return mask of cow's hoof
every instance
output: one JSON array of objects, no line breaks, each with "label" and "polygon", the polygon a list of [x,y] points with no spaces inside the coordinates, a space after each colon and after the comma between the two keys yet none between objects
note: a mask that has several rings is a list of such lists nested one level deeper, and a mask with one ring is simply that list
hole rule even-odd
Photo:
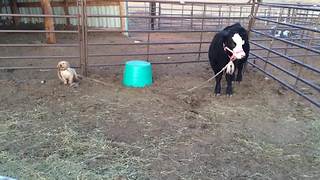
[{"label": "cow's hoof", "polygon": [[232,88],[227,88],[226,91],[227,96],[228,95],[232,95],[233,93],[233,92]]},{"label": "cow's hoof", "polygon": [[227,97],[231,98],[233,95],[231,94],[227,94]]},{"label": "cow's hoof", "polygon": [[222,94],[219,93],[215,93],[215,96],[220,96]]}]

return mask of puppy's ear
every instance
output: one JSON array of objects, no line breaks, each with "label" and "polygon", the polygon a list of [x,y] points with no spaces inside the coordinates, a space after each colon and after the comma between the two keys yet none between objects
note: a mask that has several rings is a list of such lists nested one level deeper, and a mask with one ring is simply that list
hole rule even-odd
[{"label": "puppy's ear", "polygon": [[57,66],[58,69],[60,64],[60,63],[58,63]]}]

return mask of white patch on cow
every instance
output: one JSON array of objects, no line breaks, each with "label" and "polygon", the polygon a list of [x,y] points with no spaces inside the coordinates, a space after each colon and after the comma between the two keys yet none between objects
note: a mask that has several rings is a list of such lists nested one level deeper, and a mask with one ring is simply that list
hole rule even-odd
[{"label": "white patch on cow", "polygon": [[292,33],[288,30],[284,30],[286,31],[282,31],[284,32],[282,33],[285,38],[288,38],[291,34]]},{"label": "white patch on cow", "polygon": [[275,37],[280,37],[282,32],[283,31],[278,30],[275,35]]},{"label": "white patch on cow", "polygon": [[242,47],[243,44],[244,46],[245,42],[242,38],[238,33],[235,33],[233,37],[232,38],[232,39],[236,45],[234,49],[233,48],[233,53],[236,58],[237,59],[241,59],[246,55]]}]

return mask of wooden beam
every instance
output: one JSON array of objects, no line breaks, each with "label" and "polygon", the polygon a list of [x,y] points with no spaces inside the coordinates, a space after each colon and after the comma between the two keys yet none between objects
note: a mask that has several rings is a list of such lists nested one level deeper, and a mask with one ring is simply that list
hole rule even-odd
[{"label": "wooden beam", "polygon": [[[52,6],[51,8],[50,0],[42,0],[40,1],[43,12],[43,14],[48,15],[53,15]],[[45,17],[45,30],[50,31],[54,31],[54,21],[52,17]],[[51,33],[46,33],[46,37],[47,41],[48,44],[52,44],[56,43],[56,38],[55,33],[49,32]]]},{"label": "wooden beam", "polygon": [[[17,5],[17,0],[11,0],[10,3],[11,12],[14,14],[20,14],[19,11],[19,9]],[[14,24],[16,25],[16,26],[20,24],[20,17],[15,17],[17,16],[13,17]]]},{"label": "wooden beam", "polygon": [[[69,4],[68,0],[64,0],[64,9],[65,15],[69,15]],[[70,20],[70,18],[66,18],[66,24],[65,29],[70,29],[71,25]]]},{"label": "wooden beam", "polygon": [[[126,16],[127,14],[126,9],[126,5],[125,3],[127,2],[119,2],[120,14],[120,16]],[[125,31],[127,30],[126,26],[127,28],[127,18],[120,18],[121,22],[121,30]],[[128,36],[128,33],[123,33],[127,36]]]}]

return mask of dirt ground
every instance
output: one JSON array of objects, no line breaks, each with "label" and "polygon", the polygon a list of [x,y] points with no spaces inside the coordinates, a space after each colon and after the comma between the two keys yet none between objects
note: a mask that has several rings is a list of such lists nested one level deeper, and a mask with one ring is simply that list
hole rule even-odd
[{"label": "dirt ground", "polygon": [[[90,77],[105,82],[106,84],[98,83],[86,78],[82,80],[78,88],[66,87],[58,81],[55,70],[44,71],[34,70],[1,71],[0,90],[0,174],[22,179],[171,179],[320,179],[320,111],[301,98],[249,67],[245,73],[243,82],[234,86],[235,95],[230,98],[223,95],[217,98],[213,94],[213,81],[191,93],[185,93],[186,90],[200,84],[212,76],[212,72],[207,63],[200,64],[153,65],[154,84],[150,87],[142,89],[131,89],[123,87],[121,83],[123,67],[103,67],[90,70]],[[30,50],[19,50],[20,54],[61,54],[71,51],[67,48],[46,48],[45,52],[40,47]],[[56,60],[48,61],[30,60],[26,62],[20,61],[1,61],[2,65],[13,63],[26,64],[31,66],[42,64],[56,64]],[[114,42],[113,38],[94,36],[93,41]],[[112,47],[104,50],[113,54],[116,49],[121,52],[129,47],[116,48]],[[195,57],[189,56],[172,56],[172,61]],[[107,60],[97,57],[92,63],[102,63]],[[8,55],[14,54],[16,50],[2,49]],[[144,39],[140,37],[132,37],[121,42]],[[94,54],[104,49],[100,47],[90,51]],[[163,41],[172,39],[169,35],[160,37]],[[172,51],[179,47],[164,47]],[[63,39],[64,43],[74,40]],[[110,60],[111,61],[118,61],[117,57]],[[154,57],[156,61],[162,57]]]}]

